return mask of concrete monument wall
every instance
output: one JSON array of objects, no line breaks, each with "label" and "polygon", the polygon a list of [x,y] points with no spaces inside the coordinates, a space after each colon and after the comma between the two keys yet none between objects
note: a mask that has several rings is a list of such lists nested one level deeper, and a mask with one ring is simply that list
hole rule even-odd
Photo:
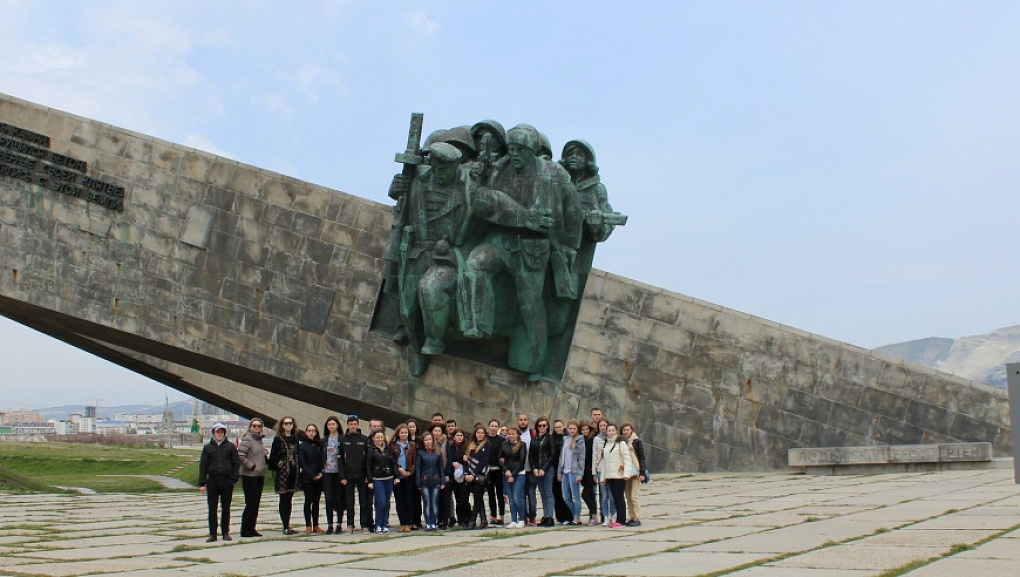
[{"label": "concrete monument wall", "polygon": [[319,422],[332,412],[384,417],[390,424],[407,417],[427,419],[436,409],[467,424],[494,417],[507,421],[520,411],[566,418],[586,415],[591,405],[601,406],[613,421],[631,421],[650,446],[654,470],[754,470],[785,467],[788,448],[988,440],[999,454],[1010,451],[1008,408],[1004,392],[601,271],[591,272],[563,381],[529,384],[517,373],[442,354],[421,378],[408,375],[405,348],[368,332],[384,268],[382,254],[390,226],[390,207],[168,142],[0,95],[0,314],[203,399],[246,415],[275,419],[286,412]]}]

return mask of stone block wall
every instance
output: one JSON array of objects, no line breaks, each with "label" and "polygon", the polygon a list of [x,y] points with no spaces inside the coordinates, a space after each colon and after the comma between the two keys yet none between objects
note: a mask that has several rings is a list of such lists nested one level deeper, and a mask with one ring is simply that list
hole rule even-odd
[{"label": "stone block wall", "polygon": [[[527,384],[521,374],[441,355],[422,378],[408,376],[404,348],[368,332],[383,270],[382,254],[390,226],[390,207],[337,191],[0,94],[0,122],[49,136],[51,152],[87,162],[87,176],[124,187],[124,211],[119,212],[8,176],[0,176],[0,313],[89,351],[225,407],[271,419],[287,413],[313,416],[314,411],[383,416],[390,424],[407,417],[427,418],[437,409],[467,425],[494,417],[506,421],[520,411],[566,418],[587,416],[590,406],[600,405],[614,421],[632,421],[651,448],[653,467],[659,471],[750,470],[785,467],[787,448],[862,444],[991,441],[999,453],[1010,450],[1005,394],[980,385],[607,273],[591,272],[563,382]],[[243,394],[247,387],[267,394]]]}]

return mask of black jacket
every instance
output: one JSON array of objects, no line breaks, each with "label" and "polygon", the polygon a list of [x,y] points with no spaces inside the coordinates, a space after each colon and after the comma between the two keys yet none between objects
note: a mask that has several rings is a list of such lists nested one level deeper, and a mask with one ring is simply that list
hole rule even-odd
[{"label": "black jacket", "polygon": [[528,449],[528,459],[531,466],[532,470],[545,470],[555,465],[553,458],[553,443],[551,434],[540,436],[533,434],[531,439],[531,443]]},{"label": "black jacket", "polygon": [[493,436],[487,436],[488,444],[491,448],[490,459],[490,467],[497,470],[500,466],[499,460],[502,446],[506,443],[506,438],[498,434]]},{"label": "black jacket", "polygon": [[234,444],[225,438],[218,446],[214,439],[203,447],[200,459],[198,486],[206,486],[207,479],[213,477],[230,477],[233,483],[238,483],[240,464],[237,449]]},{"label": "black jacket", "polygon": [[643,442],[640,438],[634,438],[631,443],[631,446],[639,462],[639,474],[646,477],[646,479],[650,476],[648,472],[644,447]]},{"label": "black jacket", "polygon": [[451,440],[447,442],[446,453],[447,457],[446,474],[452,483],[454,480],[454,472],[453,463],[460,463],[462,467],[465,467],[465,474],[467,470],[464,458],[466,446],[466,442],[458,446]]},{"label": "black jacket", "polygon": [[344,460],[344,467],[346,479],[352,480],[362,479],[368,476],[368,468],[367,457],[370,444],[369,438],[361,433],[360,428],[356,434],[346,433],[341,436],[341,443]]},{"label": "black jacket", "polygon": [[469,455],[465,473],[470,474],[475,476],[475,482],[485,482],[488,471],[491,458],[491,448],[487,442],[482,446],[475,450],[473,454]]},{"label": "black jacket", "polygon": [[370,474],[369,479],[382,479],[395,477],[397,473],[397,463],[391,448],[388,444],[381,450],[373,445],[369,447],[367,455],[367,467]]},{"label": "black jacket", "polygon": [[324,465],[322,452],[322,448],[319,442],[310,440],[306,438],[302,438],[299,442],[298,453],[299,466],[301,474],[301,481],[307,483],[312,483],[315,476],[322,472]]},{"label": "black jacket", "polygon": [[498,458],[500,463],[500,467],[504,475],[508,471],[515,477],[523,473],[528,453],[528,446],[522,442],[520,447],[515,453],[511,443],[508,440],[501,445]]},{"label": "black jacket", "polygon": [[558,466],[561,457],[565,436],[554,433],[549,434],[552,438],[552,462],[554,466]]}]

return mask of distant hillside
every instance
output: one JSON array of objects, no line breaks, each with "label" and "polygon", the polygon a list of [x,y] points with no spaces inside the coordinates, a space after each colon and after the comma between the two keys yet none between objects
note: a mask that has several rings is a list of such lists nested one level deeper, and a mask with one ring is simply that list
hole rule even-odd
[{"label": "distant hillside", "polygon": [[987,334],[954,339],[944,338],[928,338],[877,347],[875,351],[997,387],[1006,388],[1005,363],[1020,362],[1020,325],[997,329]]}]

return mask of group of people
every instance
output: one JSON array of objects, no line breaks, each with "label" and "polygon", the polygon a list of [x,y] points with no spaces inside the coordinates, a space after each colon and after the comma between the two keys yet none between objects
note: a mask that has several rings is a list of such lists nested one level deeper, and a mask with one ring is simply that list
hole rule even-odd
[{"label": "group of people", "polygon": [[[599,408],[592,408],[589,420],[565,422],[539,416],[532,429],[529,415],[519,414],[516,424],[504,426],[497,419],[475,424],[470,433],[437,412],[423,432],[416,419],[397,425],[389,438],[382,420],[370,420],[367,435],[361,432],[359,416],[349,415],[345,431],[336,415],[327,418],[321,432],[314,423],[300,430],[293,416],[279,419],[270,450],[264,447],[264,422],[254,418],[236,446],[226,439],[226,428],[218,422],[212,429],[212,440],[203,448],[199,471],[199,489],[207,494],[209,510],[209,542],[230,537],[230,505],[234,485],[240,480],[245,498],[240,537],[260,537],[256,525],[267,470],[274,471],[274,490],[279,496],[279,512],[285,536],[297,533],[291,525],[293,494],[303,490],[305,533],[341,534],[345,529],[389,534],[390,504],[394,502],[401,532],[494,527],[521,528],[526,526],[583,525],[583,506],[587,508],[588,524],[615,528],[640,525],[640,484],[649,481],[644,445],[631,423],[609,423]],[[324,495],[326,530],[319,526]]]}]

